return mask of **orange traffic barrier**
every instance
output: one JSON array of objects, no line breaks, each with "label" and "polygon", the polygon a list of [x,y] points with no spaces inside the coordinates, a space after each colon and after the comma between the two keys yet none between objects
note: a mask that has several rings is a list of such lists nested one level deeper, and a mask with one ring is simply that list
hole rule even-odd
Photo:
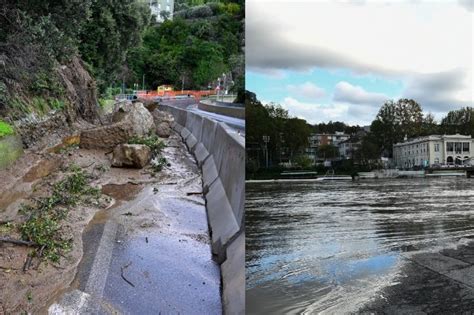
[{"label": "orange traffic barrier", "polygon": [[214,90],[203,90],[199,91],[193,90],[184,90],[180,91],[159,91],[161,92],[155,91],[138,91],[137,93],[137,97],[147,99],[159,97],[175,98],[181,96],[193,96],[196,100],[200,100],[202,96],[203,97],[204,97],[212,95],[216,95],[216,91]]}]

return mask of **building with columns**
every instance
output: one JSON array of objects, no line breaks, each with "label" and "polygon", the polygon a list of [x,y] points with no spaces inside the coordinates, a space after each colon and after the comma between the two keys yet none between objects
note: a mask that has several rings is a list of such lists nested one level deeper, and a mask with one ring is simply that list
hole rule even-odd
[{"label": "building with columns", "polygon": [[474,155],[472,147],[473,141],[471,136],[457,134],[455,135],[432,135],[413,139],[398,143],[393,146],[393,161],[396,167],[400,169],[419,167],[424,167],[442,165],[459,165],[468,164]]}]

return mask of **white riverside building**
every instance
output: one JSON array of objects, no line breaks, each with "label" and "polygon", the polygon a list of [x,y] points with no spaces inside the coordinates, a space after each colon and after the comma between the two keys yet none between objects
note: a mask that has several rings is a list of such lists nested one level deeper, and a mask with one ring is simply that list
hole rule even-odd
[{"label": "white riverside building", "polygon": [[432,135],[413,139],[393,145],[393,161],[398,169],[402,169],[416,167],[423,167],[443,165],[462,165],[468,163],[474,155],[472,147],[473,141],[471,136],[457,134],[455,135]]}]

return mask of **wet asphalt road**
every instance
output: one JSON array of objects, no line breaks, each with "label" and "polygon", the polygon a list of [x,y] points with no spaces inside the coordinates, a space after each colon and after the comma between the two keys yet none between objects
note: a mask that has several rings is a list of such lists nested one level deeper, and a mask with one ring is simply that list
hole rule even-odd
[{"label": "wet asphalt road", "polygon": [[[140,192],[131,199],[122,199],[111,208],[98,212],[83,234],[84,254],[74,281],[66,292],[59,294],[48,308],[49,314],[222,314],[220,267],[212,258],[205,204],[201,191],[201,176],[194,161],[179,138],[173,134],[162,153],[170,163],[163,171],[163,179],[144,185]],[[124,184],[121,189],[127,189]]]}]

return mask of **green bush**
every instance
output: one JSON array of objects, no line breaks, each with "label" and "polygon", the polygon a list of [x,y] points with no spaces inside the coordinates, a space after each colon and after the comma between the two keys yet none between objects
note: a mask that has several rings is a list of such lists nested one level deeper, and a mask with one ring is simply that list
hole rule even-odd
[{"label": "green bush", "polygon": [[54,184],[52,193],[48,196],[37,199],[33,205],[23,206],[21,211],[28,219],[20,226],[20,230],[23,240],[34,242],[38,247],[43,249],[43,257],[54,262],[58,262],[63,252],[70,250],[72,243],[72,239],[66,239],[61,232],[61,221],[65,219],[69,209],[81,201],[87,200],[87,198],[98,198],[100,195],[100,190],[89,186],[87,182],[87,175],[79,168],[74,166],[68,171],[72,172],[64,179]]},{"label": "green bush", "polygon": [[0,120],[0,138],[5,136],[13,134],[14,132],[13,128],[7,123]]},{"label": "green bush", "polygon": [[158,136],[154,135],[153,136],[147,137],[135,137],[131,138],[128,142],[130,144],[137,144],[146,145],[150,148],[152,153],[152,157],[155,157],[159,155],[161,151],[165,146],[163,142],[160,140]]}]

